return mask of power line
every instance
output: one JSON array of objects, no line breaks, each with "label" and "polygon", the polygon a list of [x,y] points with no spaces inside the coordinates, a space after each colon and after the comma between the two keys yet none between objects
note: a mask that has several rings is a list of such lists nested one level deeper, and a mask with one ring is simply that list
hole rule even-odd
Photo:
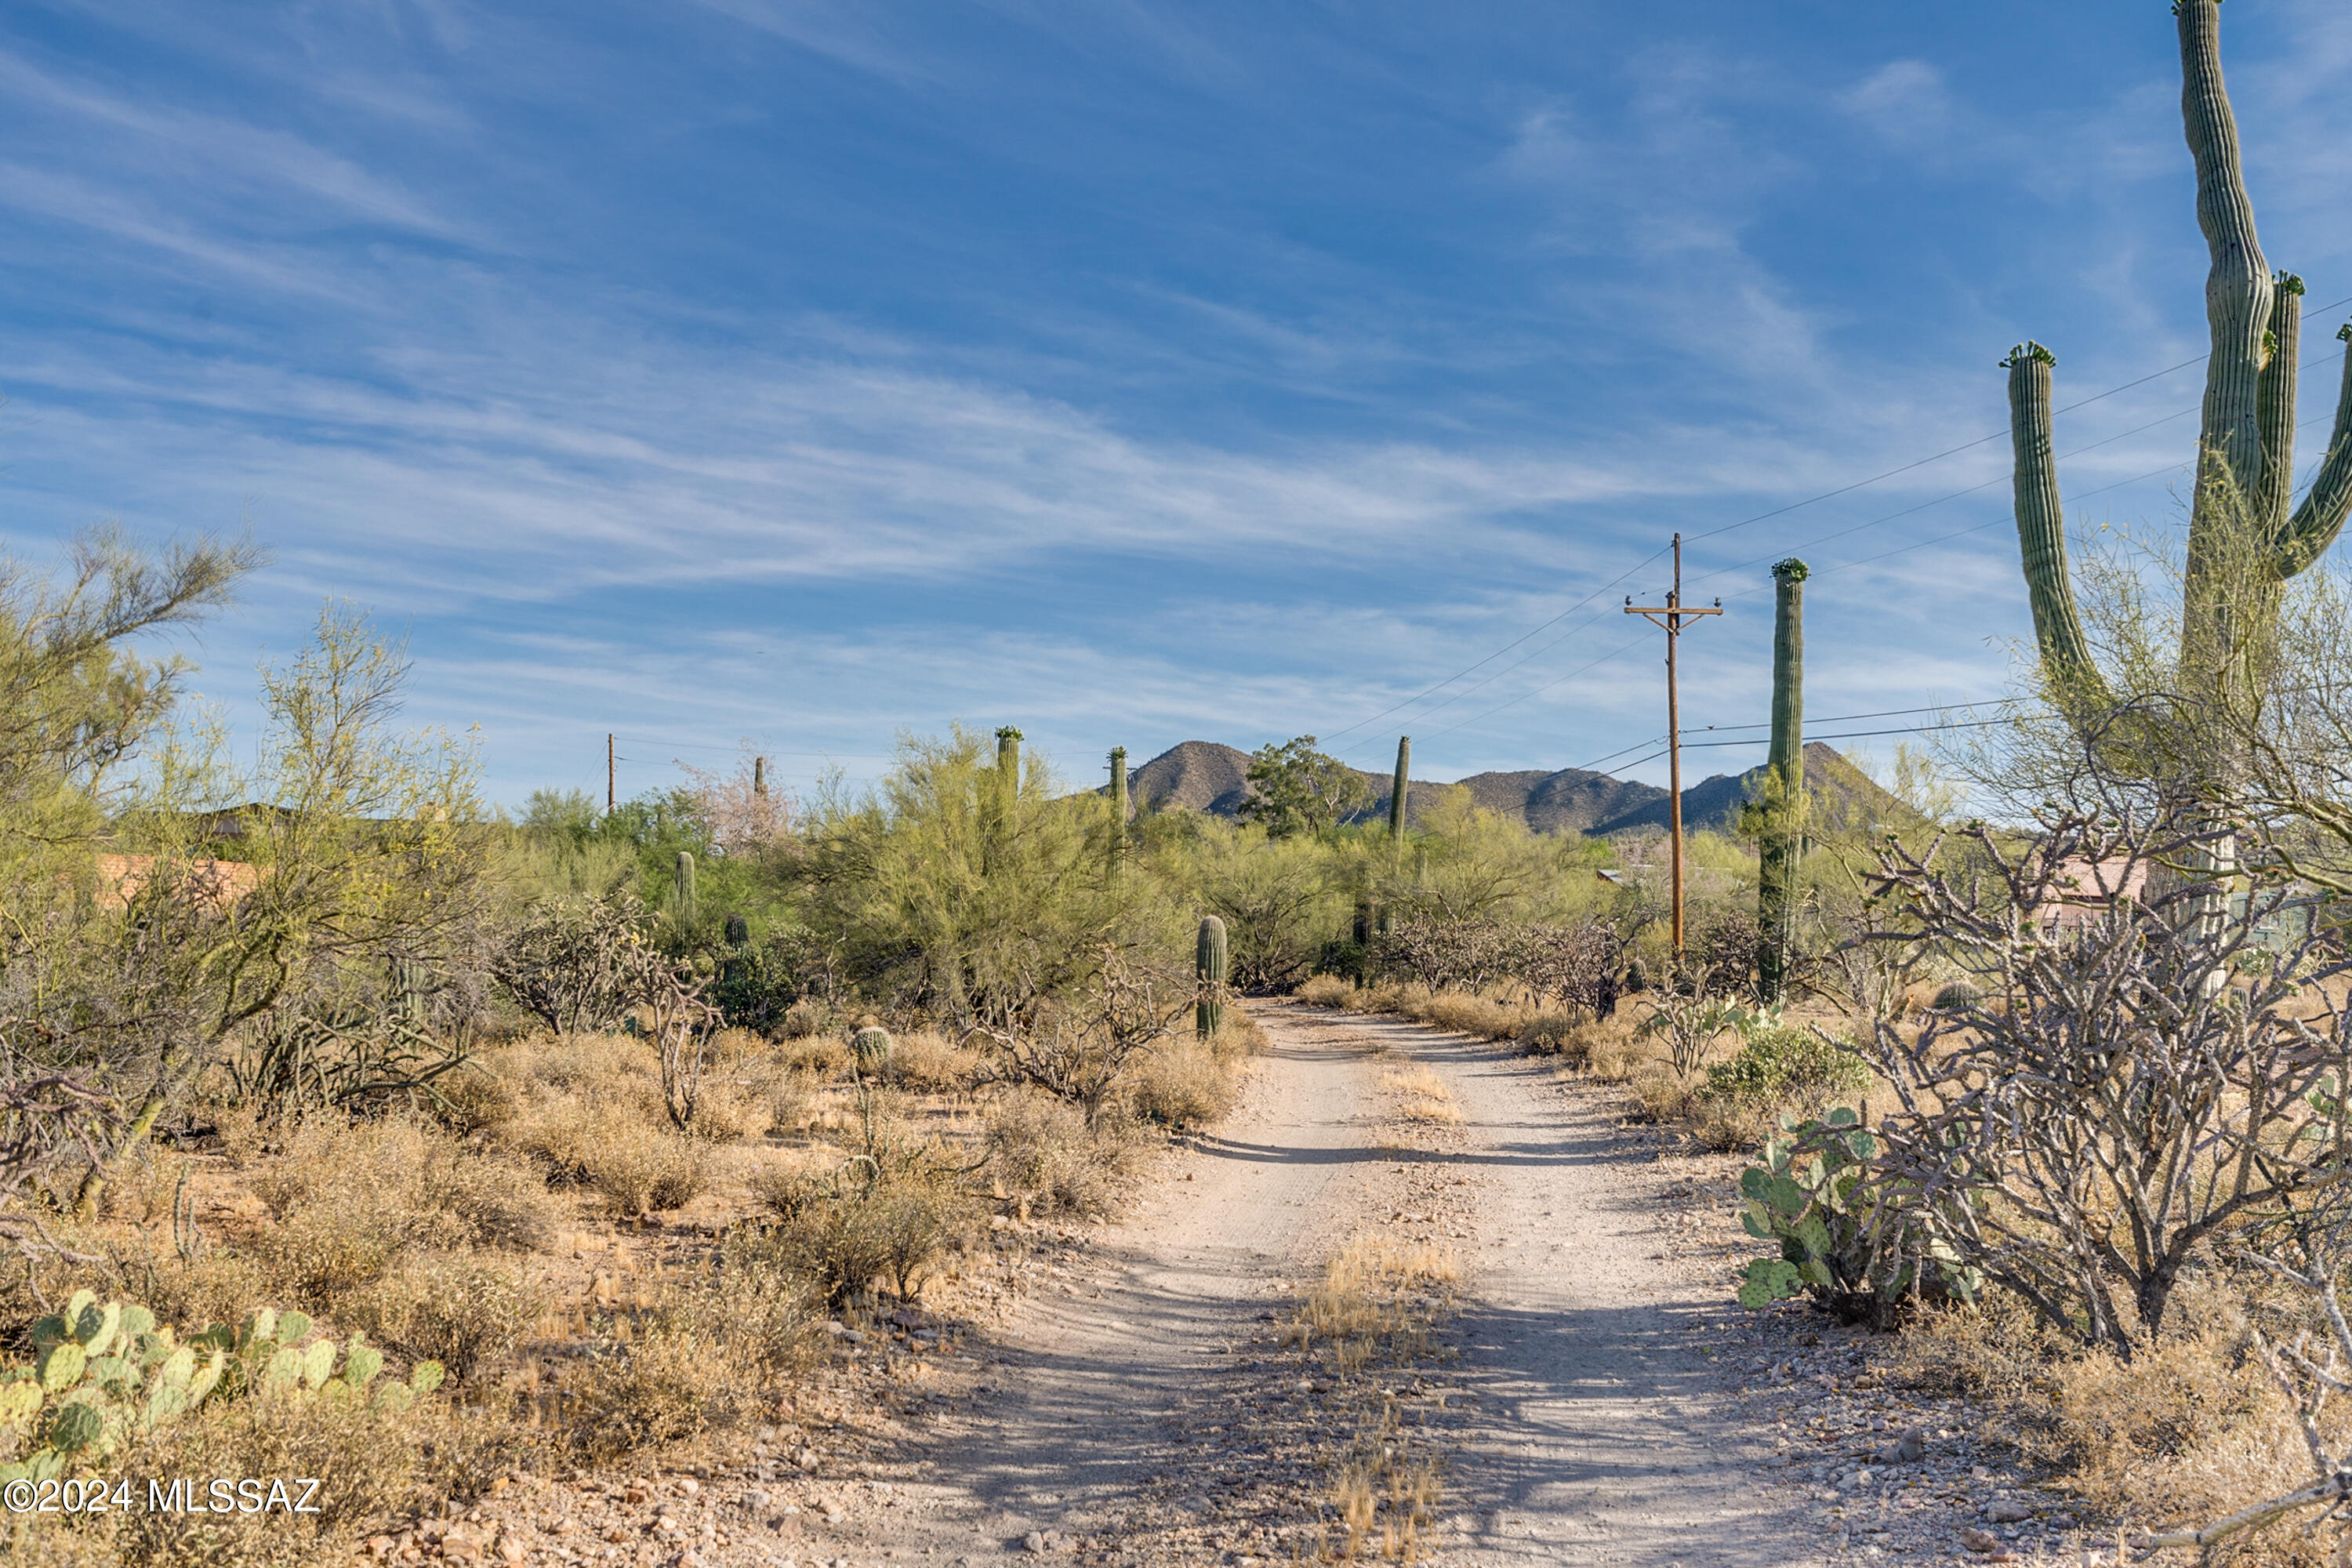
[{"label": "power line", "polygon": [[[1420,692],[1332,734],[1330,738],[1335,741],[1422,701],[1524,643],[1572,615],[1660,557],[1664,552],[1654,552],[1565,609],[1500,648]],[[2011,433],[2005,428],[1946,449],[1938,453],[1884,471],[1878,474],[1710,530],[1689,535],[1689,541],[1696,542],[1722,535],[1763,521],[1784,515],[1807,506],[1835,498],[1975,448],[2007,437]],[[1799,550],[1805,549],[1874,526],[1878,526],[1996,485],[2006,476],[1998,476],[1986,481],[1900,511],[1792,547]],[[2073,412],[2206,361],[2210,354],[2201,354],[2109,388],[2056,409],[2054,415]],[[1472,687],[1454,696],[1429,711],[1434,712],[1486,685],[1557,647],[1577,633],[1598,622],[1599,617],[1594,616],[1524,658],[1491,674]],[[2147,430],[2196,410],[2192,408],[2168,416],[2150,423],[2073,450],[2062,457],[2062,460]],[[1977,531],[1993,524],[1988,523],[1944,536],[1937,540],[1922,542],[1918,544],[1901,548],[1870,559],[1883,559],[1908,549],[1921,547]],[[2078,501],[2126,484],[2135,483],[2168,469],[2161,469],[2096,490],[2085,492],[2073,499]],[[1483,718],[1531,696],[1538,695],[1559,682],[1556,680],[1478,716]],[[2315,317],[2328,313],[2352,302],[2352,295],[2312,310],[2309,314]],[[1759,563],[1751,562],[1702,574],[1698,581],[1745,569]],[[1441,735],[1451,733],[1478,720],[1475,719],[1437,732]],[[2314,365],[2329,363],[2339,355],[2329,355],[2317,362]],[[1573,673],[1581,673],[1594,666],[1589,665]],[[1367,742],[1347,750],[1360,750]],[[1861,564],[1865,563],[1856,562],[1846,564]],[[2307,425],[2317,420],[2303,422]]]},{"label": "power line", "polygon": [[[1335,740],[1412,705],[1467,675],[1562,620],[1616,586],[1664,554],[1665,551],[1662,548],[1627,569],[1617,577],[1591,591],[1585,597],[1508,644],[1415,696],[1408,699],[1368,718],[1334,733],[1331,739]],[[1480,688],[1496,677],[1525,663],[1524,659],[1478,683]],[[1556,646],[1559,639],[1546,647]],[[1457,698],[1467,693],[1457,693]],[[1479,687],[1474,687],[1468,689],[1475,690]]]}]

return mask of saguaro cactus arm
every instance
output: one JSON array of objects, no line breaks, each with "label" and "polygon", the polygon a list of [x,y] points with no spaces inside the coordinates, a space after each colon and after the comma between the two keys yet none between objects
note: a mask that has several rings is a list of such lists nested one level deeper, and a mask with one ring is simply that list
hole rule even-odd
[{"label": "saguaro cactus arm", "polygon": [[2270,320],[2265,337],[2267,355],[2257,385],[2257,421],[2262,450],[2260,476],[2252,496],[2253,513],[2267,538],[2283,538],[2288,521],[2293,495],[2295,414],[2298,403],[2299,353],[2304,283],[2295,275],[2282,273],[2274,281]]},{"label": "saguaro cactus arm", "polygon": [[2183,71],[2182,109],[2185,134],[2197,173],[2199,222],[2209,246],[2210,266],[2206,289],[2210,346],[2202,417],[2199,507],[2213,504],[2208,492],[2217,484],[2252,489],[2261,482],[2263,445],[2257,411],[2273,295],[2273,275],[2260,247],[2252,204],[2245,186],[2237,128],[2224,83],[2220,51],[2219,0],[2179,0],[2175,7]]},{"label": "saguaro cactus arm", "polygon": [[[2292,575],[2306,567],[2333,543],[2352,510],[2352,347],[2347,346],[2336,411],[2328,447],[2310,489],[2290,520],[2278,553],[2278,566],[2282,576]],[[2337,336],[2352,346],[2352,326],[2341,328]]]},{"label": "saguaro cactus arm", "polygon": [[2018,346],[2002,363],[2008,369],[2014,465],[2013,482],[2015,517],[2039,648],[2046,669],[2061,686],[2074,689],[2097,679],[2074,601],[2053,447],[2053,384],[2055,358],[2044,346],[2030,341]]}]

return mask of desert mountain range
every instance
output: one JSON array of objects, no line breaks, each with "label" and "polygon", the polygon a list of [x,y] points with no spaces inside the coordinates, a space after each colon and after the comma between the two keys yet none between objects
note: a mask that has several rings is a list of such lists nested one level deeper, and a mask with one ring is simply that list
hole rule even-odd
[{"label": "desert mountain range", "polygon": [[[1669,819],[1668,790],[1587,770],[1486,772],[1455,782],[1481,806],[1520,818],[1533,830],[1596,836],[1665,831]],[[1134,771],[1130,790],[1139,807],[1176,805],[1232,817],[1247,795],[1248,753],[1213,742],[1182,742]],[[1806,745],[1806,784],[1821,808],[1840,818],[1876,821],[1908,816],[1905,808],[1833,748],[1818,742]],[[1760,765],[1737,775],[1717,774],[1683,791],[1685,827],[1728,829],[1760,786],[1765,770]],[[1356,770],[1371,789],[1374,804],[1367,816],[1385,817],[1391,791],[1391,775]],[[1406,792],[1410,821],[1448,784],[1413,780]]]}]

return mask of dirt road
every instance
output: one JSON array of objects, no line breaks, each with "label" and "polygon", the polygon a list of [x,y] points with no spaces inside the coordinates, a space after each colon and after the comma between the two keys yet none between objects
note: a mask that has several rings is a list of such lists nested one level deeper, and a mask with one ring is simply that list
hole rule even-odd
[{"label": "dirt road", "polygon": [[[1710,1350],[1734,1319],[1722,1274],[1668,1245],[1663,1199],[1677,1178],[1654,1160],[1653,1141],[1620,1125],[1612,1100],[1496,1048],[1391,1020],[1276,1005],[1255,1010],[1273,1042],[1241,1110],[1218,1131],[1156,1168],[1141,1201],[1076,1268],[1018,1312],[959,1398],[926,1426],[901,1479],[801,1546],[803,1563],[904,1557],[978,1565],[1041,1553],[1136,1563],[1289,1561],[1301,1543],[1279,1526],[1318,1486],[1318,1395],[1269,1340],[1269,1321],[1340,1240],[1369,1229],[1451,1245],[1466,1266],[1448,1382],[1472,1397],[1438,1403],[1448,1457],[1437,1543],[1442,1560],[1466,1565],[1796,1563],[1816,1561],[1821,1542],[1761,1481],[1769,1447],[1740,1425]],[[1462,1114],[1440,1137],[1401,1141],[1390,1082],[1416,1066],[1436,1073]]]}]

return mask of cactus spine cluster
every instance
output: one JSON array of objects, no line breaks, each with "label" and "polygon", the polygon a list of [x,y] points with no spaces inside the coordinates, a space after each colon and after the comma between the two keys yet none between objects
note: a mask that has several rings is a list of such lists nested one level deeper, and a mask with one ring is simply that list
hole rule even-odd
[{"label": "cactus spine cluster", "polygon": [[1108,868],[1113,878],[1119,874],[1124,861],[1129,813],[1127,751],[1123,746],[1112,748],[1108,756],[1110,773],[1110,831],[1108,842]]},{"label": "cactus spine cluster", "polygon": [[1389,826],[1392,858],[1401,849],[1405,826],[1410,769],[1411,743],[1409,736],[1401,736],[1399,741],[1390,804]]},{"label": "cactus spine cluster", "polygon": [[1228,945],[1225,926],[1220,918],[1212,914],[1201,920],[1196,944],[1196,975],[1200,997],[1196,1005],[1196,1033],[1201,1039],[1207,1040],[1218,1031],[1223,1021],[1223,999],[1228,972]]},{"label": "cactus spine cluster", "polygon": [[1810,571],[1802,561],[1790,557],[1773,567],[1776,593],[1770,744],[1764,794],[1759,891],[1759,942],[1757,964],[1759,999],[1768,1005],[1780,1002],[1785,994],[1796,900],[1795,881],[1801,848],[1805,807],[1802,727],[1802,585]]},{"label": "cactus spine cluster", "polygon": [[676,856],[673,876],[673,908],[679,925],[692,925],[697,914],[696,865],[693,854],[681,849]]},{"label": "cactus spine cluster", "polygon": [[[2328,449],[2299,506],[2292,501],[2303,281],[2288,273],[2273,273],[2261,249],[2243,175],[2237,127],[2222,78],[2218,0],[2179,0],[2175,6],[2183,78],[2182,121],[2197,176],[2197,210],[2210,258],[2206,293],[2210,343],[2188,546],[2180,654],[2184,690],[2225,694],[2261,666],[2281,585],[2327,550],[2352,512],[2352,357],[2347,357]],[[2068,568],[2052,437],[2053,354],[2028,342],[2005,359],[2012,418],[2015,515],[2044,674],[2064,708],[2086,714],[2109,701],[2089,654]]]}]

